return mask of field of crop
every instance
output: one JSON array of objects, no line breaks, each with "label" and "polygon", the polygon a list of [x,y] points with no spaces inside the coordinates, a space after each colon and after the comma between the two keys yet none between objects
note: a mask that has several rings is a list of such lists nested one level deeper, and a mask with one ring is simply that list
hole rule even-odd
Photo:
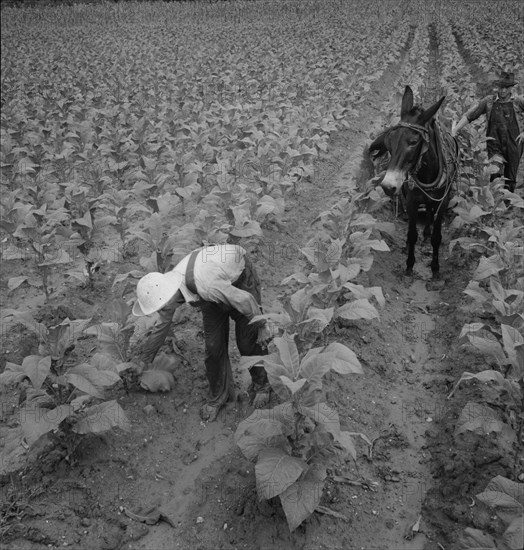
[{"label": "field of crop", "polygon": [[[444,223],[440,280],[431,279],[429,243],[419,241],[414,276],[404,275],[406,223],[374,180],[366,147],[379,132],[399,120],[402,92],[407,84],[424,107],[447,96],[438,116],[445,127],[491,90],[495,74],[510,67],[518,77],[517,95],[524,92],[524,6],[520,0],[421,1],[347,0],[255,0],[223,2],[130,2],[3,8],[1,27],[1,179],[0,540],[10,550],[55,548],[152,550],[271,549],[380,550],[521,549],[524,545],[524,186],[522,165],[515,194],[505,190],[502,179],[490,180],[491,167],[485,151],[485,122],[481,119],[462,130],[460,176]],[[215,422],[202,422],[198,412],[207,395],[202,324],[198,310],[188,307],[177,311],[174,330],[152,365],[138,364],[135,350],[158,317],[136,318],[131,313],[138,279],[149,271],[165,271],[202,243],[238,243],[248,250],[261,278],[263,310],[279,331],[270,347],[274,393],[268,409],[254,411],[247,398],[248,364],[231,340],[230,348],[238,399],[225,407]]]}]

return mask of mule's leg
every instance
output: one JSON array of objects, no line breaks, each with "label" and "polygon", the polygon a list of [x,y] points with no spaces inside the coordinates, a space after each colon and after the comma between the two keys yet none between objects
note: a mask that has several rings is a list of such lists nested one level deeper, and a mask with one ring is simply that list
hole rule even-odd
[{"label": "mule's leg", "polygon": [[408,228],[407,243],[408,253],[406,273],[410,276],[412,274],[415,258],[414,249],[418,238],[417,225],[418,205],[415,200],[410,200],[408,196],[407,206],[408,220]]},{"label": "mule's leg", "polygon": [[433,222],[433,217],[434,213],[432,208],[428,204],[426,208],[425,219],[425,225],[423,233],[423,238],[425,242],[431,235],[431,231]]},{"label": "mule's leg", "polygon": [[441,244],[442,238],[441,230],[443,214],[439,212],[434,220],[433,229],[431,237],[431,241],[433,252],[431,266],[432,273],[434,278],[439,278],[439,249]]}]

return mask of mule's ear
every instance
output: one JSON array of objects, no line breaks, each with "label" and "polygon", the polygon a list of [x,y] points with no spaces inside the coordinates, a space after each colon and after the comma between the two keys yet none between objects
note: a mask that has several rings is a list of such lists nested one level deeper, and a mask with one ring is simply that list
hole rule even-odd
[{"label": "mule's ear", "polygon": [[421,120],[422,124],[425,124],[434,116],[441,106],[445,98],[445,96],[442,97],[442,98],[433,105],[424,111],[422,115],[421,116]]},{"label": "mule's ear", "polygon": [[413,92],[410,86],[406,86],[402,100],[401,107],[401,118],[412,110],[414,101]]}]

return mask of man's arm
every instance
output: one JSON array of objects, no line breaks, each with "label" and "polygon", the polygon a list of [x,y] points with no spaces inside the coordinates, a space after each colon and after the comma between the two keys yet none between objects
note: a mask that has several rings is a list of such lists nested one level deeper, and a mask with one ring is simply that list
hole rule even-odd
[{"label": "man's arm", "polygon": [[232,307],[244,315],[250,320],[256,315],[262,314],[261,307],[250,293],[235,287],[230,282],[223,280],[216,280],[211,288],[207,288],[205,292],[201,292],[200,295],[203,299],[217,303],[222,303]]},{"label": "man's arm", "polygon": [[[513,102],[515,109],[519,111],[524,115],[524,96],[516,96],[513,98]],[[515,141],[519,144],[524,142],[524,128],[520,128],[520,132]]]},{"label": "man's arm", "polygon": [[185,301],[182,294],[179,290],[168,304],[158,312],[159,316],[159,320],[154,327],[147,331],[141,340],[137,354],[139,360],[147,364],[151,363],[154,359],[162,345],[163,345],[172,325],[174,313]]},{"label": "man's arm", "polygon": [[469,121],[466,115],[463,115],[462,117],[456,125],[453,122],[451,133],[454,138],[460,130],[469,123]]},{"label": "man's arm", "polygon": [[515,96],[513,99],[514,105],[516,105],[520,110],[520,111],[524,112],[524,96]]},{"label": "man's arm", "polygon": [[457,124],[452,126],[452,136],[455,137],[456,135],[464,126],[480,117],[481,115],[486,113],[487,109],[487,105],[489,98],[483,98],[480,102],[476,104],[467,111],[462,117]]}]

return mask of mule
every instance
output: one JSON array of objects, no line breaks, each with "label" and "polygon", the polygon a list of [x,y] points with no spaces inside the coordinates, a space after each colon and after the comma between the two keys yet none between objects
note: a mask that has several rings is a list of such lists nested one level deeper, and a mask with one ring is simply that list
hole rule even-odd
[{"label": "mule", "polygon": [[418,238],[417,221],[420,206],[425,204],[427,223],[423,233],[425,238],[431,236],[432,252],[431,270],[434,278],[439,278],[439,250],[442,239],[442,219],[452,194],[452,187],[457,175],[459,150],[457,140],[439,124],[435,117],[444,100],[445,96],[426,109],[419,106],[414,106],[412,89],[406,85],[401,104],[401,119],[399,124],[390,128],[376,138],[369,148],[369,153],[380,156],[389,153],[390,157],[386,172],[380,184],[387,195],[392,196],[402,194],[405,199],[408,221],[406,274],[412,274],[415,261],[414,249]]}]

